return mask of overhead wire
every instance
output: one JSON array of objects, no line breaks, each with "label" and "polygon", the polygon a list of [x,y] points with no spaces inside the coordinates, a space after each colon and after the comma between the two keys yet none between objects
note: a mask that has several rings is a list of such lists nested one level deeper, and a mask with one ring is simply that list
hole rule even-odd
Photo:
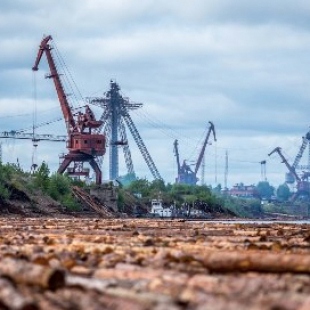
[{"label": "overhead wire", "polygon": [[[63,120],[63,117],[62,117],[55,119],[51,121],[43,122],[39,124],[36,124],[34,128],[36,129],[42,127],[46,125],[50,125],[49,124]],[[33,129],[33,126],[29,127],[21,129],[14,130],[15,132],[20,133]]]},{"label": "overhead wire", "polygon": [[[77,104],[80,100],[81,101],[85,102],[84,98],[81,93],[70,71],[67,66],[65,61],[63,57],[59,51],[55,42],[53,40],[53,46],[55,50],[55,54],[57,58],[57,61],[60,67],[64,70],[63,74],[65,78],[61,80],[66,84],[65,90],[66,88],[71,90],[74,99]],[[76,92],[77,92],[80,98],[78,98]]]},{"label": "overhead wire", "polygon": [[[178,132],[169,126],[165,124],[152,115],[152,116],[144,109],[144,111],[138,110],[134,110],[134,112],[137,116],[142,118],[146,120],[148,124],[149,124],[167,136],[176,139],[180,139],[180,137],[184,137],[190,141],[191,148],[192,150],[189,157],[188,155],[189,160],[192,158],[199,148],[199,144],[201,146],[203,137],[206,135],[206,128],[200,139],[196,141],[195,145],[193,142],[195,140],[185,135]],[[247,151],[265,149],[270,149],[265,146],[247,148],[233,147],[222,147],[217,145],[217,149],[224,149],[230,151],[236,150],[241,151]],[[230,157],[230,162],[235,162],[253,164],[258,164],[262,160],[252,161]],[[223,158],[224,160],[225,156],[221,155],[216,152],[218,154],[211,154],[216,155],[218,159]],[[185,148],[188,149],[190,148]]]}]

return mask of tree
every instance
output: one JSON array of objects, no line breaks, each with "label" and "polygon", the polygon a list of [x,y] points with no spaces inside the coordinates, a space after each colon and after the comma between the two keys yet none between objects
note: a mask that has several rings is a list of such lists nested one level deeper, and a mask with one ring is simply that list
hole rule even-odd
[{"label": "tree", "polygon": [[281,185],[277,188],[277,196],[280,200],[285,201],[287,201],[290,196],[291,195],[290,190],[287,184],[285,183]]},{"label": "tree", "polygon": [[50,171],[47,164],[43,161],[41,165],[38,170],[34,173],[34,183],[37,187],[42,189],[43,191],[47,190],[49,183],[49,175]]},{"label": "tree", "polygon": [[70,193],[71,191],[71,179],[65,175],[54,173],[50,178],[47,190],[48,193],[53,199],[58,200],[63,196]]},{"label": "tree", "polygon": [[217,195],[221,194],[222,188],[221,184],[218,184],[217,186],[212,189],[212,192]]},{"label": "tree", "polygon": [[132,194],[136,195],[138,194],[142,196],[143,197],[148,197],[150,192],[150,185],[148,180],[146,179],[138,179],[134,181],[130,183],[130,184],[127,188]]},{"label": "tree", "polygon": [[270,185],[268,181],[262,181],[257,184],[256,189],[260,197],[261,198],[265,198],[269,199],[274,195],[275,189],[274,187]]},{"label": "tree", "polygon": [[152,181],[149,187],[151,195],[155,197],[162,195],[165,191],[166,193],[166,188],[165,184],[163,180],[162,180],[157,179]]}]

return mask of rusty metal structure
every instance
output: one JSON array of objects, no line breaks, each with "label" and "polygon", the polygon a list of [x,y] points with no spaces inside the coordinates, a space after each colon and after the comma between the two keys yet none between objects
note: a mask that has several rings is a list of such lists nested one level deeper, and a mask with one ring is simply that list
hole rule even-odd
[{"label": "rusty metal structure", "polygon": [[278,154],[289,171],[289,174],[286,175],[286,183],[291,184],[295,182],[295,180],[297,184],[296,187],[296,192],[292,195],[291,200],[293,202],[297,200],[299,196],[305,196],[309,198],[310,194],[310,184],[308,180],[309,174],[310,173],[303,173],[300,177],[297,173],[296,170],[296,166],[298,163],[301,157],[299,152],[297,156],[300,157],[297,161],[295,160],[293,165],[290,165],[283,154],[280,147],[276,147],[273,151],[268,154],[268,156],[270,156],[274,153],[278,153]]},{"label": "rusty metal structure", "polygon": [[[46,55],[50,71],[50,74],[45,77],[50,78],[53,80],[62,112],[64,117],[67,130],[67,145],[68,153],[63,156],[63,160],[60,164],[58,171],[58,173],[64,173],[68,168],[68,172],[73,176],[85,175],[85,171],[83,169],[83,165],[86,161],[92,167],[96,175],[96,183],[101,185],[102,177],[101,170],[96,160],[97,157],[105,155],[105,135],[94,131],[102,125],[102,121],[96,119],[94,114],[88,105],[84,106],[85,110],[82,112],[73,113],[73,110],[68,101],[68,97],[66,93],[61,79],[61,75],[57,70],[52,51],[53,49],[50,43],[53,38],[49,35],[42,39],[36,59],[32,70],[37,71],[43,54]],[[70,163],[74,167],[69,167]]]},{"label": "rusty metal structure", "polygon": [[213,135],[214,141],[216,141],[216,136],[214,124],[211,122],[209,122],[209,126],[203,145],[198,157],[194,170],[186,163],[186,160],[184,160],[182,166],[180,163],[180,159],[178,147],[178,140],[174,140],[174,153],[176,157],[178,175],[176,179],[176,183],[179,184],[196,185],[197,181],[198,181],[197,174],[198,171],[201,165],[205,152],[211,133],[212,131]]},{"label": "rusty metal structure", "polygon": [[107,143],[109,143],[109,177],[111,181],[119,178],[119,148],[123,148],[124,157],[128,175],[135,175],[133,163],[130,149],[125,126],[126,124],[140,152],[154,178],[163,180],[147,148],[144,143],[142,138],[129,113],[130,111],[141,107],[142,103],[131,102],[128,98],[122,96],[120,92],[120,87],[115,81],[111,80],[110,83],[110,89],[104,95],[104,97],[96,97],[88,98],[89,103],[101,107],[104,111],[100,119],[102,123],[97,129],[97,132],[103,132],[107,139]]}]

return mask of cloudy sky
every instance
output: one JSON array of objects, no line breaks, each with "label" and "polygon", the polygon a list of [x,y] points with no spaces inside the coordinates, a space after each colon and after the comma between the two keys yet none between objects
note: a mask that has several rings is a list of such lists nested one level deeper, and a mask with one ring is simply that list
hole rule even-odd
[{"label": "cloudy sky", "polygon": [[[267,157],[275,147],[280,146],[291,164],[300,148],[303,136],[309,130],[310,90],[310,2],[305,0],[285,1],[205,0],[145,0],[141,1],[127,0],[74,0],[70,1],[50,0],[1,0],[0,8],[0,131],[32,129],[33,124],[48,124],[39,128],[38,133],[66,134],[63,120],[57,121],[62,115],[51,80],[43,79],[48,70],[45,58],[41,62],[39,71],[34,75],[31,69],[42,37],[50,33],[82,97],[99,96],[109,89],[110,78],[116,80],[124,96],[129,97],[131,101],[143,103],[143,108],[132,113],[132,117],[160,173],[166,182],[174,182],[177,170],[173,149],[173,141],[178,138],[180,158],[194,164],[197,159],[210,120],[214,123],[217,135],[217,142],[207,146],[204,183],[213,185],[220,183],[224,186],[225,152],[228,152],[228,187],[240,181],[249,184],[257,184],[262,178],[260,161],[266,160],[267,178],[271,184],[276,186],[284,182],[285,168],[277,154]],[[16,162],[17,157],[25,170],[31,166],[33,149],[30,141],[2,141],[3,162]],[[36,151],[35,157],[38,162],[47,161],[52,171],[57,169],[59,154],[66,151],[64,143],[41,142]],[[153,179],[134,142],[130,142],[136,175]],[[103,178],[108,178],[108,156],[104,159]],[[308,156],[306,151],[301,163],[308,163]],[[102,111],[95,109],[96,115],[100,116]],[[121,164],[121,174],[126,172]]]}]

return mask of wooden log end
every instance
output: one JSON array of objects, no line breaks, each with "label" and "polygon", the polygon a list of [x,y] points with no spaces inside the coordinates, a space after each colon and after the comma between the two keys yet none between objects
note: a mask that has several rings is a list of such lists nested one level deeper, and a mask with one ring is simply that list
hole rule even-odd
[{"label": "wooden log end", "polygon": [[59,288],[61,288],[65,286],[65,272],[62,270],[58,269],[54,269],[50,274],[47,284],[48,284],[48,288],[53,291]]}]

